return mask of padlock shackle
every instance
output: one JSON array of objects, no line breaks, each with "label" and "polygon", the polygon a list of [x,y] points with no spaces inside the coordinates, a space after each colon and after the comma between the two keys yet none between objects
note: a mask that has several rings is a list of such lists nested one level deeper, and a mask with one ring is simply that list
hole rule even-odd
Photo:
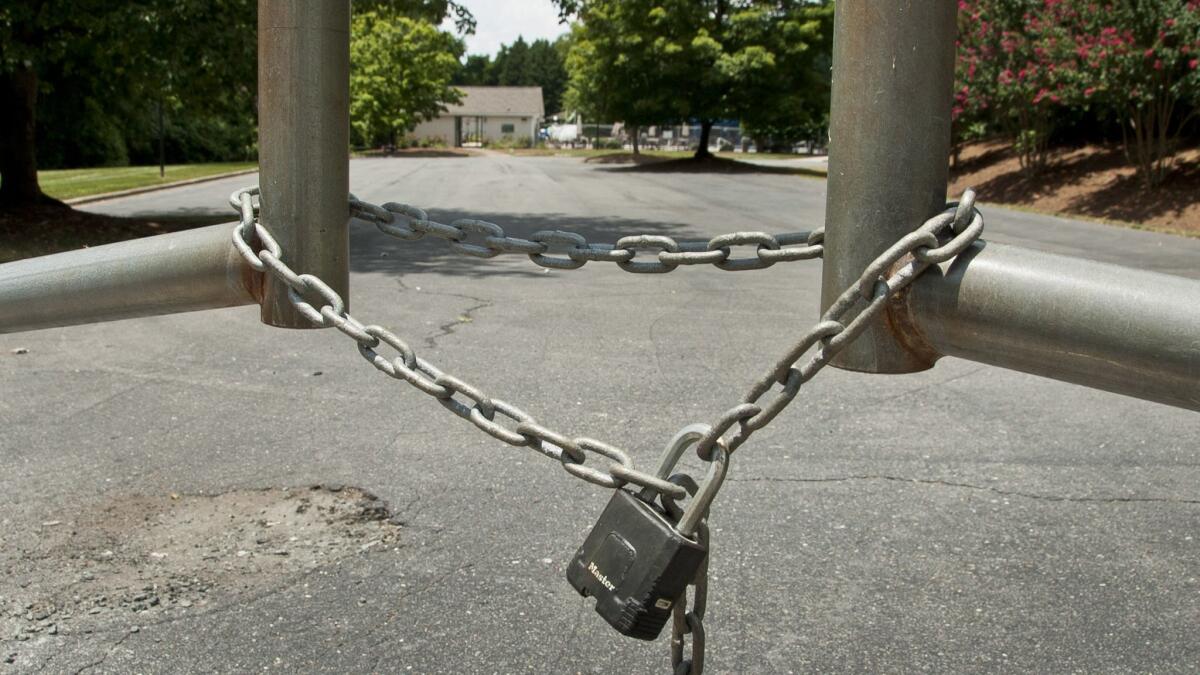
[{"label": "padlock shackle", "polygon": [[[698,490],[687,505],[676,527],[677,531],[685,537],[692,538],[699,526],[706,516],[709,508],[724,480],[728,467],[729,451],[723,440],[718,439],[708,471]],[[656,476],[666,481],[685,451],[707,435],[711,425],[696,423],[683,428],[676,434],[666,446]],[[654,491],[645,487],[638,496],[642,499],[649,501],[653,500]]]}]

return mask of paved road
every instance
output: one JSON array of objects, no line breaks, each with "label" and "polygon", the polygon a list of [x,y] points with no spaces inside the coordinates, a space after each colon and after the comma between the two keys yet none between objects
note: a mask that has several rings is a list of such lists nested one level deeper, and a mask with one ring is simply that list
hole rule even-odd
[{"label": "paved road", "polygon": [[[48,521],[69,523],[132,496],[214,495],[234,490],[332,483],[360,486],[387,501],[401,523],[398,543],[270,579],[269,588],[201,608],[155,608],[84,631],[37,632],[19,642],[0,634],[17,670],[167,671],[664,672],[668,645],[622,639],[607,627],[562,579],[566,563],[607,499],[606,491],[578,483],[544,457],[492,441],[415,391],[374,372],[345,340],[327,332],[290,332],[261,326],[252,307],[0,336],[0,534],[6,570],[14,567],[14,551],[43,550]],[[708,657],[711,672],[1195,672],[1200,653],[1200,415],[948,358],[928,372],[894,377],[826,371],[790,409],[739,452],[715,510]],[[596,263],[574,272],[546,272],[523,261],[454,258],[440,242],[404,243],[356,226],[352,239],[355,314],[404,334],[424,357],[572,435],[609,439],[648,465],[677,428],[724,410],[817,313],[819,267],[811,262],[734,275],[696,268],[646,278]],[[443,220],[469,214],[494,220],[516,234],[555,226],[609,242],[630,231],[702,238],[737,229],[805,230],[823,221],[824,182],[781,175],[708,175],[613,172],[569,158],[478,158],[354,160],[351,188],[364,199],[412,201]],[[989,239],[1200,278],[1200,241],[987,208]],[[216,210],[246,177],[89,205],[90,210],[126,214]],[[33,592],[17,574],[0,581],[0,601]]]}]

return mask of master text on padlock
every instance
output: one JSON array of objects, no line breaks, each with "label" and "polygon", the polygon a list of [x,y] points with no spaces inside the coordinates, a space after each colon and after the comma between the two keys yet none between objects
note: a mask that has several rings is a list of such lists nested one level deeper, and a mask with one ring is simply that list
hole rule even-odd
[{"label": "master text on padlock", "polygon": [[606,588],[611,591],[615,590],[615,585],[609,581],[608,577],[602,573],[594,562],[589,562],[588,571]]}]

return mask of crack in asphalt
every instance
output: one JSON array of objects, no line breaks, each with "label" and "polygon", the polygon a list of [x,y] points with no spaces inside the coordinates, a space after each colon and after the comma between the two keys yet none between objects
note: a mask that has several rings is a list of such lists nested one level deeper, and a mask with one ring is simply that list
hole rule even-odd
[{"label": "crack in asphalt", "polygon": [[1200,505],[1200,499],[1183,499],[1164,497],[1079,497],[1039,494],[937,479],[925,479],[883,474],[860,474],[856,475],[814,478],[758,477],[727,478],[726,482],[770,482],[793,483],[830,483],[864,481],[884,481],[984,491],[1003,496],[1016,497],[1042,501],[1080,503],[1166,503]]},{"label": "crack in asphalt", "polygon": [[438,340],[456,332],[456,328],[462,324],[472,322],[476,312],[493,306],[495,302],[474,296],[464,294],[432,291],[427,291],[428,294],[458,298],[475,302],[476,304],[465,309],[452,320],[439,326],[440,331],[437,335],[427,336],[424,339],[427,347],[436,349]]},{"label": "crack in asphalt", "polygon": [[[475,312],[495,306],[494,301],[466,294],[438,291],[423,290],[422,293],[433,296],[451,297],[471,301],[477,304],[467,308],[458,314],[453,320],[438,326],[439,333],[424,337],[424,342],[428,348],[437,348],[437,341],[446,336],[454,334],[458,325],[473,322]],[[414,290],[403,281],[404,274],[395,275],[394,280],[401,292],[408,292]]]},{"label": "crack in asphalt", "polygon": [[422,503],[422,494],[414,488],[412,490],[412,498],[403,506],[393,511],[392,522],[403,527],[407,527],[420,514],[423,509],[415,508]]}]

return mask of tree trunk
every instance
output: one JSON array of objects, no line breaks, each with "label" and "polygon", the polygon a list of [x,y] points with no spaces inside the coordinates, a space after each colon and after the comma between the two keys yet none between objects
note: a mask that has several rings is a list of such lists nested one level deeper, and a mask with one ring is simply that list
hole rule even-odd
[{"label": "tree trunk", "polygon": [[631,125],[629,129],[631,133],[632,143],[632,151],[635,156],[639,154],[639,127],[636,125]]},{"label": "tree trunk", "polygon": [[20,67],[11,73],[0,75],[0,207],[28,206],[45,202],[58,203],[42,195],[38,182],[35,137],[35,113],[37,86],[37,75],[31,68]]},{"label": "tree trunk", "polygon": [[701,122],[701,133],[698,146],[694,158],[699,159],[713,157],[708,149],[712,128],[714,123],[710,120],[705,120]]}]

